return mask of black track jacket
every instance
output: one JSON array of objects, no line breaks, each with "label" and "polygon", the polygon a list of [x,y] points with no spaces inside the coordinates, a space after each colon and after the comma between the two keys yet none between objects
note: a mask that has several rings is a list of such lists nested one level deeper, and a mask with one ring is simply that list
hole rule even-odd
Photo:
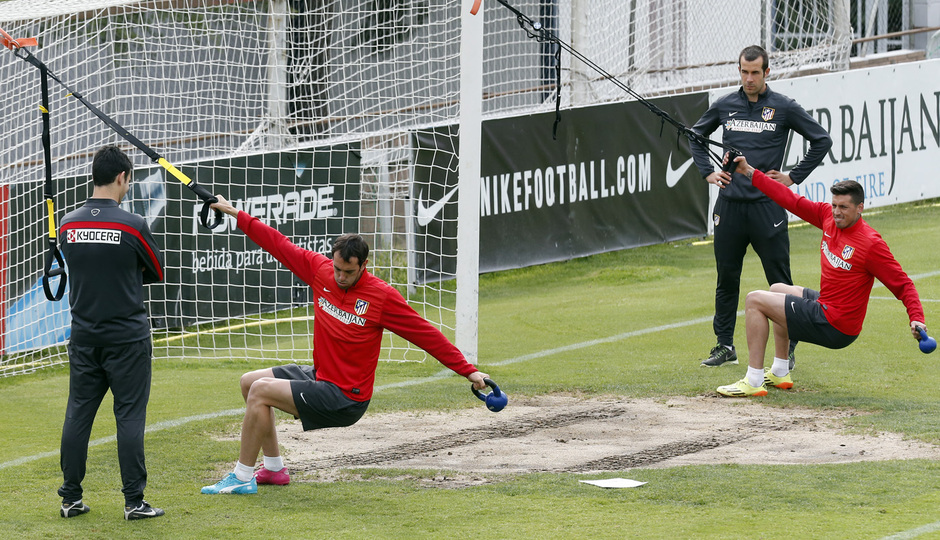
[{"label": "black track jacket", "polygon": [[69,301],[71,309],[71,341],[82,346],[105,346],[132,342],[150,338],[150,327],[143,299],[143,284],[163,281],[163,262],[162,255],[144,218],[121,209],[115,200],[103,198],[89,198],[83,206],[66,214],[61,223],[59,236],[64,257],[68,265],[70,282]]},{"label": "black track jacket", "polygon": [[[691,129],[707,138],[721,125],[724,129],[721,142],[731,145],[742,152],[750,165],[762,171],[781,170],[790,130],[798,132],[811,146],[799,163],[789,173],[791,180],[798,185],[820,164],[832,145],[832,141],[827,131],[817,122],[794,100],[782,94],[773,92],[768,85],[755,103],[749,102],[742,88],[715,101]],[[765,199],[765,195],[752,186],[751,182],[746,176],[735,173],[732,182],[720,191],[719,196],[733,200],[746,201]],[[690,143],[695,163],[704,178],[715,170],[707,151],[698,144]]]}]

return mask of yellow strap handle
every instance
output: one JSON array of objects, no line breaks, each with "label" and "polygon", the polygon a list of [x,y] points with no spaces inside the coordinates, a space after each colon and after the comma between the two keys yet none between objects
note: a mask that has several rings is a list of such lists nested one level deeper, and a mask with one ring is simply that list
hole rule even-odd
[{"label": "yellow strap handle", "polygon": [[175,177],[185,185],[188,186],[192,183],[191,179],[165,159],[161,157],[158,159],[158,163],[162,166]]},{"label": "yellow strap handle", "polygon": [[51,199],[46,199],[48,214],[48,220],[49,236],[50,240],[57,239],[57,233],[55,221],[55,212],[54,201]]}]

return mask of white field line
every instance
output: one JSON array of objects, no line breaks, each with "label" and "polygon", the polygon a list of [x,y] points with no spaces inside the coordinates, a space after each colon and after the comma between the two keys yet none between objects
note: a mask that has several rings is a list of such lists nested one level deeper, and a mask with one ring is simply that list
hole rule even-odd
[{"label": "white field line", "polygon": [[[892,296],[871,296],[870,299],[873,300],[893,300],[897,301],[897,299]],[[921,303],[931,303],[940,302],[940,299],[920,298]]]},{"label": "white field line", "polygon": [[[676,329],[713,321],[710,316],[633,331],[545,350],[491,363],[485,365],[495,367],[513,364],[586,348],[597,345],[615,342],[643,335]],[[239,408],[185,417],[174,420],[164,421],[153,424],[146,429],[147,433],[158,431],[202,420],[244,414],[244,408]],[[451,370],[445,368],[431,376],[376,386],[374,392],[395,388],[407,387],[422,384],[455,375]],[[0,463],[0,470],[48,457],[59,456],[59,451],[55,450],[18,458],[11,461]],[[89,441],[89,448],[114,441],[115,435]],[[910,277],[914,280],[940,275],[940,270]],[[737,311],[737,317],[743,316],[744,311]],[[880,282],[876,282],[875,287],[883,286]]]},{"label": "white field line", "polygon": [[940,521],[934,523],[925,525],[917,528],[884,537],[880,540],[907,540],[915,538],[919,536],[933,532],[940,531]]},{"label": "white field line", "polygon": [[[240,415],[244,413],[244,408],[219,411],[212,413],[191,416],[165,421],[155,423],[147,427],[145,431],[149,433],[183,425],[191,422],[233,415]],[[0,470],[10,467],[16,466],[43,458],[48,457],[54,457],[59,455],[59,450],[50,451],[23,457],[6,462],[0,463]],[[97,446],[115,441],[116,437],[112,435],[105,437],[93,440],[89,442],[89,447]]]}]

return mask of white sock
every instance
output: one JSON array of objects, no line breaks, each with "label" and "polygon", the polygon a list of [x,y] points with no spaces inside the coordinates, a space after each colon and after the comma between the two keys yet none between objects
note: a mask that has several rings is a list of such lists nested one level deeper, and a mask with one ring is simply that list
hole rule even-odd
[{"label": "white sock", "polygon": [[747,370],[747,374],[746,378],[749,385],[756,388],[763,385],[764,378],[764,374],[763,369],[759,368],[753,368],[748,366]]},{"label": "white sock", "polygon": [[773,364],[770,371],[774,375],[778,377],[782,377],[786,376],[789,372],[789,360],[780,358],[774,357]]},{"label": "white sock", "polygon": [[270,457],[264,455],[263,460],[264,467],[270,471],[274,472],[278,472],[284,468],[283,461],[281,456]]},{"label": "white sock", "polygon": [[251,480],[254,474],[254,467],[242,464],[241,462],[237,462],[235,467],[233,471],[236,476],[239,480],[243,482],[247,482]]}]

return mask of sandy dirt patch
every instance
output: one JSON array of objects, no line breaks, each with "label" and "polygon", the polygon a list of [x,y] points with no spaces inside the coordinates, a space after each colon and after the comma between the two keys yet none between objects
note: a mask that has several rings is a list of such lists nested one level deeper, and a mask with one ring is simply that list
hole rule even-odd
[{"label": "sandy dirt patch", "polygon": [[845,418],[858,413],[848,412],[766,408],[753,400],[722,399],[711,397],[621,400],[583,399],[554,396],[512,400],[509,407],[494,415],[483,407],[451,413],[368,413],[353,427],[303,432],[298,421],[280,422],[278,432],[287,465],[304,479],[333,480],[358,468],[421,469],[442,472],[438,479],[441,485],[466,485],[486,482],[499,475],[533,472],[582,472],[619,471],[635,468],[658,468],[697,464],[811,464],[923,458],[940,460],[940,446],[907,440],[896,434],[859,435],[846,433]]}]

